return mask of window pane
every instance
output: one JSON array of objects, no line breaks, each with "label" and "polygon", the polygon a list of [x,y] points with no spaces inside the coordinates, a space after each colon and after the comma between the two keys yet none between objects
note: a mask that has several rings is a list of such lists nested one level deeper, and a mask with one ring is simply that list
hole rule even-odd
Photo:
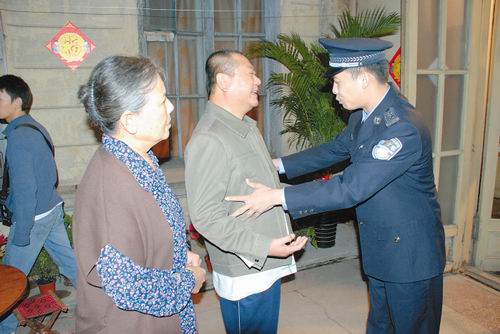
[{"label": "window pane", "polygon": [[242,0],[241,3],[242,17],[241,28],[243,33],[257,33],[262,32],[262,9],[260,0]]},{"label": "window pane", "polygon": [[466,38],[465,31],[465,0],[448,0],[447,8],[446,53],[446,64],[449,69],[460,69],[464,68]]},{"label": "window pane", "polygon": [[442,157],[441,160],[439,181],[438,197],[441,208],[442,217],[442,221],[444,225],[454,224],[454,213],[456,196],[456,192],[458,180],[458,156]]},{"label": "window pane", "polygon": [[236,43],[236,39],[228,39],[216,38],[214,44],[214,46],[215,50],[228,49],[237,49]]},{"label": "window pane", "polygon": [[416,107],[418,111],[422,114],[426,125],[430,132],[434,144],[436,117],[436,106],[437,84],[437,76],[433,75],[430,76],[426,75],[418,75],[417,78],[417,90]]},{"label": "window pane", "polygon": [[175,14],[174,0],[147,0],[145,4],[144,13],[145,13],[144,24],[144,30],[149,31],[161,30],[168,31],[173,31],[175,28],[176,17]]},{"label": "window pane", "polygon": [[199,49],[197,39],[179,39],[178,43],[179,51],[178,60],[179,58],[179,89],[180,95],[188,95],[200,93],[198,87],[198,75],[200,74],[198,70],[198,55]]},{"label": "window pane", "polygon": [[168,95],[175,95],[176,93],[175,74],[175,63],[173,42],[164,43],[166,44],[166,57],[167,57],[166,61],[167,67],[165,72],[164,73],[166,81],[166,90]]},{"label": "window pane", "polygon": [[185,31],[196,32],[201,31],[202,24],[200,0],[177,0],[177,11],[178,15],[177,30],[181,31]]},{"label": "window pane", "polygon": [[180,104],[180,113],[182,116],[181,127],[182,125],[182,151],[184,152],[188,141],[198,121],[199,109],[198,99],[181,99]]},{"label": "window pane", "polygon": [[[497,156],[497,164],[496,175],[494,193],[493,203],[492,210],[492,218],[500,219],[500,153]],[[500,152],[500,140],[499,141],[498,152]]]},{"label": "window pane", "polygon": [[235,0],[214,0],[214,28],[215,32],[235,32],[235,21],[234,17],[235,5]]},{"label": "window pane", "polygon": [[162,72],[165,73],[165,43],[163,42],[147,42],[147,54],[148,56],[154,64],[160,68],[161,68]]},{"label": "window pane", "polygon": [[[256,71],[258,77],[262,80],[263,80],[263,66],[262,61],[263,63],[263,58],[252,58],[254,59],[250,59],[250,60]],[[259,40],[253,40],[245,39],[243,42],[243,50],[242,52],[246,54],[248,51],[250,45],[258,41]],[[261,86],[261,92],[262,90],[262,84]]]},{"label": "window pane", "polygon": [[442,151],[460,149],[461,129],[462,102],[464,93],[463,90],[463,76],[459,75],[453,75],[449,76],[446,76],[445,83],[444,105],[443,124]]},{"label": "window pane", "polygon": [[[265,96],[263,95],[265,91],[264,88],[265,83],[263,77],[263,63],[262,65],[263,59],[261,58],[254,58],[249,60],[254,67],[255,71],[257,75],[261,80],[261,84],[259,88],[259,106],[251,110],[247,115],[257,121],[257,125],[262,134],[264,134],[264,121],[263,108],[265,101]],[[250,40],[246,39],[243,43],[243,53],[247,52],[249,45],[257,41],[258,40]]]},{"label": "window pane", "polygon": [[178,131],[177,116],[176,103],[176,99],[174,98],[170,98],[170,100],[174,106],[174,111],[170,114],[171,118],[171,126],[169,139],[171,144],[170,143],[170,147],[171,157],[178,157],[179,155],[178,142]]},{"label": "window pane", "polygon": [[420,0],[418,3],[418,41],[417,68],[420,69],[437,68],[438,66],[437,60],[438,54],[438,1],[432,0]]}]

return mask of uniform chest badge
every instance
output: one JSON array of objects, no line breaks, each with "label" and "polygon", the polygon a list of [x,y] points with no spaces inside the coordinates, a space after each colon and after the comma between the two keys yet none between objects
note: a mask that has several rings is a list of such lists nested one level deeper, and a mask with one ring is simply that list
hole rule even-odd
[{"label": "uniform chest badge", "polygon": [[372,151],[372,155],[374,159],[383,160],[390,160],[401,150],[403,146],[401,142],[398,138],[391,138],[393,139],[379,141],[378,144],[373,147]]}]

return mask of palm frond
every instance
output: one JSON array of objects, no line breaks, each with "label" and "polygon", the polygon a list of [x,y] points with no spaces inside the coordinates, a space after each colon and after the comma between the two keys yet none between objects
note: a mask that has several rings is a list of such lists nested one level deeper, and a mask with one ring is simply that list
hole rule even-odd
[{"label": "palm frond", "polygon": [[339,28],[332,24],[330,26],[330,30],[332,31],[334,38],[362,37],[369,38],[380,37],[390,35],[396,33],[399,29],[401,21],[398,13],[396,12],[387,13],[384,8],[377,8],[375,9],[368,9],[361,12],[357,15],[352,15],[349,9],[343,11],[339,18]]}]

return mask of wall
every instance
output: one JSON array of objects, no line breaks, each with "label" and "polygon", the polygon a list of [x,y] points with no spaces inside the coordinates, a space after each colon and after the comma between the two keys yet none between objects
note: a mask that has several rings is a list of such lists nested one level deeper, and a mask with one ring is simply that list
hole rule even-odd
[{"label": "wall", "polygon": [[[78,184],[89,160],[97,146],[96,136],[89,126],[85,112],[77,98],[78,87],[87,80],[91,70],[104,57],[115,54],[135,55],[139,53],[138,39],[137,0],[100,0],[78,1],[56,0],[2,0],[0,4],[5,39],[6,59],[8,72],[23,77],[31,87],[34,97],[34,102],[31,114],[48,129],[55,143],[57,162],[61,187]],[[74,71],[68,68],[56,57],[46,49],[45,45],[68,20],[83,31],[96,45],[95,49],[79,68]]]}]

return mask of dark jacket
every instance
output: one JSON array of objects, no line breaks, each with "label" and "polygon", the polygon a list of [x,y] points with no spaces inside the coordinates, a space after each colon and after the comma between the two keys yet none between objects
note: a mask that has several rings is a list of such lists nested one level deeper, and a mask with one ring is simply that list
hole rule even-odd
[{"label": "dark jacket", "polygon": [[287,176],[292,177],[327,167],[337,162],[349,159],[351,163],[342,174],[326,182],[313,182],[285,188],[286,204],[292,216],[299,217],[321,212],[355,206],[359,223],[363,266],[366,274],[382,280],[396,282],[411,282],[433,277],[443,272],[445,261],[444,234],[433,174],[431,137],[419,114],[391,87],[386,96],[365,122],[361,123],[362,111],[353,113],[345,130],[333,140],[323,145],[286,157],[282,159]]},{"label": "dark jacket", "polygon": [[28,115],[24,115],[13,120],[4,131],[8,141],[6,152],[10,181],[9,196],[6,204],[13,214],[13,221],[16,225],[13,243],[18,246],[25,246],[29,244],[31,230],[33,226],[35,216],[48,211],[63,201],[55,189],[57,181],[57,167],[51,150],[41,133],[33,128],[25,127],[15,128],[21,124],[32,124],[42,131],[46,138],[51,142],[50,136],[45,128]]}]

